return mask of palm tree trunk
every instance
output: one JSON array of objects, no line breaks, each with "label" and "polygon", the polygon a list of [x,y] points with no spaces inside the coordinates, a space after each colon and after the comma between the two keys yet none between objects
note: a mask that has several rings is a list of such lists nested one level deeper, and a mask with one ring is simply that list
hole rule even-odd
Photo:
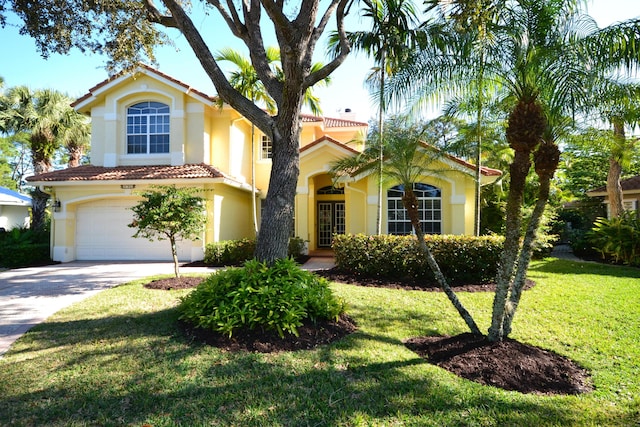
[{"label": "palm tree trunk", "polygon": [[384,152],[384,144],[383,133],[385,104],[384,103],[384,89],[385,75],[386,57],[383,49],[380,70],[381,75],[380,80],[379,120],[378,126],[379,128],[379,156],[378,163],[379,161],[378,180],[378,194],[377,215],[376,230],[378,235],[382,235],[382,208],[383,186],[382,182],[383,176]]},{"label": "palm tree trunk", "polygon": [[492,320],[489,330],[488,338],[490,342],[501,341],[504,337],[503,325],[507,299],[509,293],[517,256],[520,250],[520,235],[521,213],[526,177],[531,166],[530,151],[518,150],[510,167],[510,186],[506,210],[506,219],[505,240],[496,280],[496,290],[493,303]]},{"label": "palm tree trunk", "polygon": [[619,162],[613,157],[609,157],[609,167],[606,186],[610,210],[610,218],[618,218],[623,211],[623,204],[622,189],[620,179],[622,172],[622,168]]},{"label": "palm tree trunk", "polygon": [[512,322],[520,300],[533,250],[533,244],[536,238],[542,216],[546,207],[549,194],[551,177],[541,177],[537,201],[530,219],[522,246],[519,254],[515,276],[513,282],[503,321],[502,331],[504,338],[510,334]]},{"label": "palm tree trunk", "polygon": [[511,292],[507,306],[502,328],[504,338],[510,334],[513,318],[520,300],[533,250],[533,246],[548,199],[550,190],[551,181],[558,166],[560,158],[560,151],[557,145],[552,142],[544,142],[538,149],[534,155],[535,167],[535,171],[539,178],[539,183],[538,198],[529,222],[518,260],[516,273],[511,288]]},{"label": "palm tree trunk", "polygon": [[623,203],[623,195],[620,180],[622,173],[621,159],[624,155],[624,143],[625,139],[624,124],[617,120],[613,122],[615,145],[618,149],[614,149],[609,159],[609,167],[606,186],[610,209],[610,218],[616,218],[620,216],[624,210]]},{"label": "palm tree trunk", "polygon": [[418,207],[418,201],[412,188],[405,186],[405,192],[403,198],[403,204],[408,214],[416,235],[419,249],[424,256],[438,283],[469,328],[474,335],[483,335],[472,316],[460,301],[442,273],[436,260],[426,243],[424,233],[420,225]]}]

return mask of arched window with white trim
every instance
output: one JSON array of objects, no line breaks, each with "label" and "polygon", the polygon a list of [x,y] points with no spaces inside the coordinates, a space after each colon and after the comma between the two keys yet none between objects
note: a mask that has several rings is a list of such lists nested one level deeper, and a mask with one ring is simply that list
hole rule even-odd
[{"label": "arched window with white trim", "polygon": [[[441,234],[442,230],[442,207],[441,190],[434,186],[422,183],[413,183],[413,190],[418,200],[418,211],[422,229],[425,234]],[[391,188],[387,191],[387,212],[388,234],[401,235],[413,234],[413,229],[407,212],[403,205],[402,198],[404,194],[404,185],[398,185]]]},{"label": "arched window with white trim", "polygon": [[169,153],[170,117],[170,113],[169,106],[160,102],[150,101],[147,101],[138,103],[127,108],[127,154],[146,154]]}]

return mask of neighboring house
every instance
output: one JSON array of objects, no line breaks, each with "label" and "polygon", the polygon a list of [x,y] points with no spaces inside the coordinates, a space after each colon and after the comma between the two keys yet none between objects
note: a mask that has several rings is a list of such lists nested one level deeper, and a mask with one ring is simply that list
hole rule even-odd
[{"label": "neighboring house", "polygon": [[[623,208],[627,211],[638,211],[640,196],[640,175],[629,178],[620,181],[622,189]],[[601,199],[606,206],[607,216],[609,219],[610,215],[610,206],[606,186],[602,186],[587,192],[588,196]]]},{"label": "neighboring house", "polygon": [[0,230],[8,231],[13,228],[20,227],[28,227],[30,223],[30,218],[31,198],[17,192],[4,187],[0,187]]},{"label": "neighboring house", "polygon": [[[54,261],[91,260],[165,260],[171,258],[167,241],[154,242],[131,238],[134,230],[127,227],[132,218],[131,207],[140,200],[138,192],[152,185],[171,185],[197,187],[206,190],[208,220],[202,239],[182,243],[179,250],[181,260],[200,260],[206,244],[225,240],[254,237],[251,209],[251,149],[254,144],[258,216],[261,202],[267,193],[271,168],[271,141],[257,130],[252,144],[251,123],[228,105],[219,108],[215,99],[150,67],[141,67],[136,75],[122,74],[98,84],[73,104],[77,110],[92,117],[91,164],[29,177],[28,181],[48,192],[59,207],[52,215],[52,257]],[[335,189],[328,171],[332,161],[347,156],[356,156],[364,146],[349,142],[367,131],[367,124],[344,118],[326,118],[303,115],[300,142],[300,171],[295,202],[295,218],[291,233],[308,241],[310,251],[330,247],[333,233],[359,233],[376,234],[377,178],[361,175]],[[439,177],[426,177],[418,187],[423,201],[421,208],[427,229],[434,233],[469,234],[473,233],[474,181],[474,165],[447,155],[439,166],[452,172]],[[410,233],[410,224],[401,206],[399,188],[387,188],[384,194],[384,229],[394,233]],[[500,171],[482,168],[483,183],[493,183],[500,175]]]}]

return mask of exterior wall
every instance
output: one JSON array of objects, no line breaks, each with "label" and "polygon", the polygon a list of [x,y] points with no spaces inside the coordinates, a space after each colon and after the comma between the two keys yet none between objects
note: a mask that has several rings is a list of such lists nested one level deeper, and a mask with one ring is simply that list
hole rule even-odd
[{"label": "exterior wall", "polygon": [[28,227],[30,223],[30,218],[29,207],[23,206],[0,205],[0,228],[7,230],[7,231],[17,227]]},{"label": "exterior wall", "polygon": [[[137,182],[135,189],[122,189],[119,184],[101,185],[73,185],[56,187],[54,197],[62,202],[60,212],[54,212],[52,219],[53,223],[51,240],[52,250],[52,257],[54,261],[68,262],[75,259],[77,208],[84,203],[101,200],[127,200],[136,201],[141,200],[139,193],[148,189],[150,184]],[[206,227],[203,236],[192,249],[192,261],[202,259],[204,248],[207,243],[253,236],[253,229],[251,215],[250,193],[224,184],[218,184],[208,185],[198,184],[204,191],[204,196],[207,200],[207,207],[208,215]]]},{"label": "exterior wall", "polygon": [[216,186],[207,192],[209,220],[207,226],[206,243],[208,243],[245,238],[254,238],[253,225],[251,211],[251,202],[250,193],[227,186]]},{"label": "exterior wall", "polygon": [[[92,164],[99,166],[182,164],[205,163],[213,166],[237,182],[251,184],[252,156],[251,123],[227,105],[221,109],[199,96],[192,96],[185,89],[143,73],[135,79],[127,79],[99,95],[83,108],[92,115]],[[324,140],[302,151],[300,159],[300,173],[295,201],[295,235],[309,241],[309,249],[317,249],[317,202],[324,201],[345,201],[345,233],[376,234],[378,190],[376,177],[362,177],[344,184],[344,194],[316,195],[318,189],[332,184],[328,171],[333,160],[355,155],[352,151],[330,141]],[[193,253],[200,253],[207,243],[254,236],[251,211],[251,195],[249,191],[219,182],[189,182],[185,180],[178,184],[197,185],[206,190],[208,220],[203,238]],[[135,190],[124,190],[117,184],[80,182],[53,188],[54,197],[62,202],[62,210],[53,214],[52,248],[54,260],[69,261],[74,259],[77,206],[90,200],[111,199],[138,199],[137,191],[146,189],[150,182],[138,181]],[[170,106],[170,154],[126,155],[126,108],[140,101],[158,101]],[[473,234],[474,181],[471,174],[449,173],[439,177],[426,176],[420,181],[440,188],[442,195],[442,234]],[[349,143],[358,137],[367,127],[326,128],[324,122],[303,122],[300,137],[301,149],[327,135],[355,150],[363,150],[365,145]],[[270,159],[261,159],[262,132],[255,128],[253,155],[255,162],[256,185],[263,199],[267,193],[272,164]],[[382,205],[382,232],[387,233],[387,189],[396,184],[390,183],[384,187]],[[451,164],[435,165],[435,169],[451,169]]]}]

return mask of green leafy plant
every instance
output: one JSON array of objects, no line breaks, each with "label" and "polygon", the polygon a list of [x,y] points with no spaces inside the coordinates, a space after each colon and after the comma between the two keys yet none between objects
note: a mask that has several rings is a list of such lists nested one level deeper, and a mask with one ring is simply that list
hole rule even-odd
[{"label": "green leafy plant", "polygon": [[[254,257],[256,242],[254,239],[243,238],[245,239],[228,240],[207,244],[205,250],[204,263],[209,265],[220,266],[239,266]],[[305,253],[306,248],[304,239],[298,237],[293,237],[289,239],[288,256],[294,259],[300,259]]]},{"label": "green leafy plant", "polygon": [[267,330],[275,330],[282,338],[286,332],[298,336],[297,328],[306,320],[336,319],[345,309],[344,303],[333,295],[327,280],[307,271],[300,269],[292,259],[280,259],[271,266],[254,260],[247,261],[243,267],[225,269],[211,275],[192,292],[180,300],[180,318],[200,328],[213,330],[231,336],[236,331],[244,328],[253,329],[261,327]]},{"label": "green leafy plant", "polygon": [[631,265],[640,265],[640,219],[635,212],[624,212],[620,217],[608,219],[600,218],[595,221],[593,229],[587,235],[587,239],[593,246],[605,259],[609,259],[616,263],[621,263]]},{"label": "green leafy plant", "polygon": [[199,237],[204,230],[206,219],[203,207],[204,199],[196,194],[201,190],[194,188],[178,188],[174,186],[154,186],[149,190],[141,193],[143,200],[131,208],[134,213],[133,222],[127,226],[138,229],[132,237],[139,237],[151,240],[170,240],[175,276],[180,277],[176,243],[178,239],[192,240]]},{"label": "green leafy plant", "polygon": [[33,229],[17,227],[5,232],[0,232],[0,267],[9,268],[23,267],[33,265],[37,265],[51,262],[50,253],[50,234],[47,229],[33,230]]}]

